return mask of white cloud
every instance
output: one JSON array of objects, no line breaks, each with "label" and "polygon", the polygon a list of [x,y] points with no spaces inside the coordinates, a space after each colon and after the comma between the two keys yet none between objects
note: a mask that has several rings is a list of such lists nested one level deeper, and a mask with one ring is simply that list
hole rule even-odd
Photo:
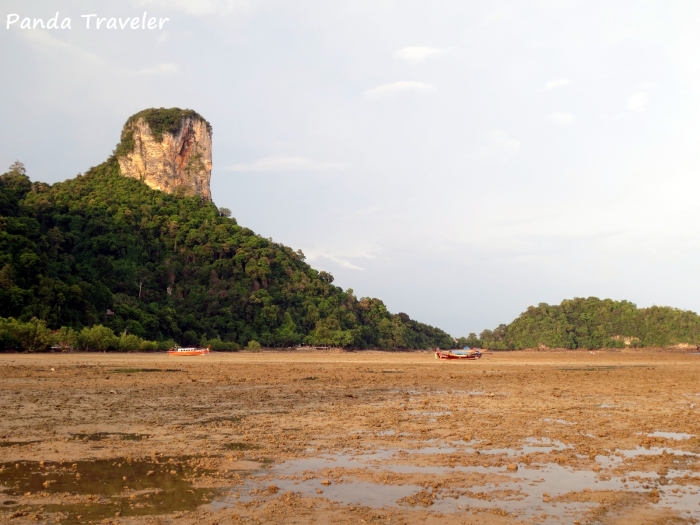
[{"label": "white cloud", "polygon": [[521,149],[521,145],[518,140],[510,138],[504,131],[495,129],[485,134],[490,143],[483,151],[485,155],[497,158],[501,162],[506,162]]},{"label": "white cloud", "polygon": [[149,7],[161,9],[172,9],[180,11],[190,15],[201,16],[215,14],[226,14],[247,11],[253,5],[253,0],[135,0],[131,3],[137,7]]},{"label": "white cloud", "polygon": [[124,70],[124,72],[129,74],[136,75],[149,75],[168,74],[172,74],[179,73],[180,69],[178,64],[168,63],[162,63],[160,64],[156,64],[154,67],[137,70]]},{"label": "white cloud", "polygon": [[565,112],[555,112],[550,114],[545,117],[546,120],[552,122],[559,124],[568,125],[572,124],[576,118],[572,114]]},{"label": "white cloud", "polygon": [[334,262],[344,268],[364,271],[365,269],[351,262],[351,259],[363,258],[368,259],[372,259],[376,257],[372,254],[365,251],[360,251],[356,253],[348,254],[337,254],[325,249],[313,249],[309,250],[304,250],[304,254],[309,262],[317,261],[319,259],[326,259]]},{"label": "white cloud", "polygon": [[546,82],[543,87],[545,91],[554,89],[566,86],[570,83],[570,79],[562,78],[564,79],[555,80]]},{"label": "white cloud", "polygon": [[32,44],[45,49],[53,48],[54,49],[60,49],[78,56],[83,59],[89,60],[98,63],[103,63],[102,59],[96,54],[85,51],[81,48],[65,42],[53,37],[47,32],[39,30],[35,30],[21,33],[23,37],[27,38]]},{"label": "white cloud", "polygon": [[394,53],[395,58],[410,62],[422,62],[431,57],[438,57],[444,54],[446,50],[438,48],[422,47],[405,47],[398,50]]},{"label": "white cloud", "polygon": [[405,92],[411,92],[428,93],[437,91],[437,89],[434,85],[426,83],[414,81],[397,81],[397,82],[380,85],[372,89],[364,91],[365,97],[374,100],[387,96],[392,96],[398,93]]},{"label": "white cloud", "polygon": [[179,65],[172,63],[159,63],[152,67],[134,70],[121,67],[108,62],[98,55],[53,37],[48,32],[34,30],[21,33],[24,37],[41,49],[46,50],[59,50],[72,56],[84,62],[91,63],[95,65],[112,71],[120,74],[131,75],[148,75],[171,74],[180,72]]},{"label": "white cloud", "polygon": [[645,110],[649,100],[646,94],[640,92],[632,95],[627,101],[627,108],[632,111],[638,112],[642,112]]},{"label": "white cloud", "polygon": [[343,169],[348,165],[337,163],[325,163],[317,162],[307,158],[290,156],[271,156],[263,158],[251,163],[244,163],[238,164],[225,168],[226,171],[243,172],[271,172],[294,171],[311,171]]},{"label": "white cloud", "polygon": [[639,89],[652,89],[657,87],[659,83],[652,81],[647,81],[643,82],[640,82],[638,86]]}]

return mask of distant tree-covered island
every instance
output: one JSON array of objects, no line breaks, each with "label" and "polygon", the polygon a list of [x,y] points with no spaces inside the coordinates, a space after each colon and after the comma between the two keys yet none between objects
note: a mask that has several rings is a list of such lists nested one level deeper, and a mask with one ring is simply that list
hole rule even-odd
[{"label": "distant tree-covered island", "polygon": [[640,308],[628,301],[601,300],[595,297],[566,300],[557,306],[544,303],[530,307],[509,325],[502,324],[493,330],[484,330],[478,337],[475,333],[459,339],[459,344],[484,347],[496,350],[512,350],[532,348],[551,348],[584,349],[642,347],[697,346],[700,342],[700,316],[693,312],[669,307],[654,306],[649,308]]}]

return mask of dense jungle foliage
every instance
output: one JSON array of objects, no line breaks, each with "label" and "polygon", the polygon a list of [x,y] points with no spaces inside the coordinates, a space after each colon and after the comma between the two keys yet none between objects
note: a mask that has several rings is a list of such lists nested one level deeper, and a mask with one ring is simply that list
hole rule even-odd
[{"label": "dense jungle foliage", "polygon": [[[260,236],[227,217],[231,213],[197,197],[173,196],[151,189],[142,182],[121,176],[115,156],[73,179],[52,185],[30,181],[20,163],[15,163],[8,172],[0,176],[0,349],[38,350],[52,345],[102,349],[152,349],[176,342],[182,345],[212,344],[212,349],[267,346],[283,347],[302,343],[348,347],[411,348],[452,347],[454,340],[442,330],[411,320],[406,314],[390,314],[380,299],[356,298],[352,291],[334,286],[331,274],[317,271],[304,262],[304,254]],[[166,118],[158,125],[167,130],[171,122]]]},{"label": "dense jungle foliage", "polygon": [[659,347],[683,344],[700,345],[700,316],[693,312],[667,307],[638,308],[631,302],[589,297],[563,301],[560,305],[549,305],[545,303],[530,307],[509,325],[502,324],[494,330],[485,330],[477,337],[475,333],[458,341],[462,344],[501,350],[546,347],[552,348],[585,349],[633,347]]}]

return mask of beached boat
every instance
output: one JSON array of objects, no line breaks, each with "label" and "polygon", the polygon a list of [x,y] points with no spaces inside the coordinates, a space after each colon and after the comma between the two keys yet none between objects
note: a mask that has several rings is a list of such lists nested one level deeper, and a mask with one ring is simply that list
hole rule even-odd
[{"label": "beached boat", "polygon": [[435,351],[435,359],[450,360],[467,360],[478,359],[482,357],[482,352],[478,349],[466,348],[462,350],[452,350],[442,351],[436,348]]},{"label": "beached boat", "polygon": [[208,354],[210,353],[210,348],[198,348],[190,347],[188,348],[173,348],[168,352],[170,356],[196,356]]}]

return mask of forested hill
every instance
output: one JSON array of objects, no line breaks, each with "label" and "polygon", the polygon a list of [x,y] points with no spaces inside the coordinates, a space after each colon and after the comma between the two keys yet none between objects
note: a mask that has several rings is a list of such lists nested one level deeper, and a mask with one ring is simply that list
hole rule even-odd
[{"label": "forested hill", "polygon": [[[445,331],[411,320],[407,314],[390,314],[380,299],[356,298],[351,289],[345,290],[333,285],[332,275],[309,267],[302,253],[257,235],[228,217],[230,212],[196,197],[170,195],[151,189],[140,181],[121,176],[115,156],[71,180],[56,184],[32,183],[18,162],[0,178],[0,349],[17,348],[31,326],[76,334],[87,326],[103,325],[118,335],[132,334],[146,340],[193,345],[213,341],[224,349],[247,345],[252,341],[279,347],[304,343],[350,347],[408,348],[451,347],[454,341]],[[42,339],[34,348],[50,343]],[[116,339],[105,346],[117,346]]]},{"label": "forested hill", "polygon": [[549,305],[545,303],[530,307],[509,325],[502,324],[494,330],[485,330],[478,337],[474,334],[459,340],[463,343],[495,349],[518,349],[542,347],[575,349],[580,348],[660,347],[678,345],[700,345],[700,316],[693,312],[667,307],[638,308],[631,302],[589,297],[563,301],[560,305]]}]

